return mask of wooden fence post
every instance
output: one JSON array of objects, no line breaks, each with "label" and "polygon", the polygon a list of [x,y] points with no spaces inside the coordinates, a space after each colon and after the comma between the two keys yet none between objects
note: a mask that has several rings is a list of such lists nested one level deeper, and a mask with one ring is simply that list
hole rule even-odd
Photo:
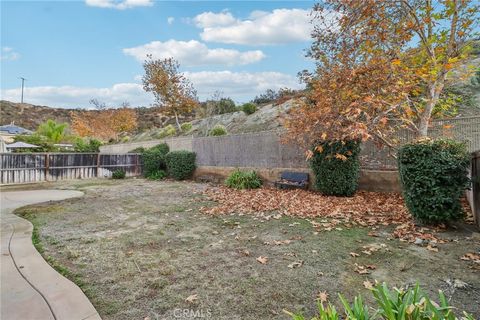
[{"label": "wooden fence post", "polygon": [[98,153],[97,156],[97,164],[96,162],[97,168],[96,176],[98,179],[100,172],[100,153]]},{"label": "wooden fence post", "polygon": [[49,161],[49,155],[47,152],[45,155],[45,181],[48,181],[49,169],[50,166]]}]

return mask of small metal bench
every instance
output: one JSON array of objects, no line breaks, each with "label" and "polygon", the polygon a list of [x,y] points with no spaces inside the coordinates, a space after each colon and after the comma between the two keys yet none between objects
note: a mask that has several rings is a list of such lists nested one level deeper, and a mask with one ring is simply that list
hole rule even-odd
[{"label": "small metal bench", "polygon": [[307,174],[309,173],[284,171],[281,174],[280,180],[275,182],[274,184],[276,188],[283,189],[294,189],[298,188],[303,189],[307,189],[308,187],[309,175]]}]

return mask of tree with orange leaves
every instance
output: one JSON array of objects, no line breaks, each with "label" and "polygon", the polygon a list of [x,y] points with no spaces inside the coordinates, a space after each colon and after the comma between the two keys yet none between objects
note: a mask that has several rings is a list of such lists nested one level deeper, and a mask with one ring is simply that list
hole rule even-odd
[{"label": "tree with orange leaves", "polygon": [[164,108],[166,115],[174,115],[178,129],[182,131],[179,119],[179,115],[191,113],[198,105],[198,100],[196,95],[196,91],[191,83],[183,74],[179,72],[179,63],[172,58],[154,60],[150,54],[144,64],[145,74],[143,77],[143,86],[145,91],[154,93],[157,104]]},{"label": "tree with orange leaves", "polygon": [[314,42],[307,55],[317,61],[314,74],[304,73],[303,77],[310,89],[306,99],[300,102],[290,113],[286,123],[290,135],[307,146],[324,141],[338,141],[375,139],[391,145],[391,134],[400,128],[410,128],[420,137],[428,135],[428,127],[434,108],[440,101],[442,91],[448,79],[449,71],[467,58],[478,17],[479,7],[471,0],[449,0],[437,1],[433,5],[431,0],[388,0],[384,1],[370,0],[327,0],[315,6],[313,11],[315,26],[312,34]]},{"label": "tree with orange leaves", "polygon": [[72,112],[72,130],[78,135],[82,137],[92,137],[107,141],[113,139],[118,139],[119,134],[131,132],[137,127],[137,117],[136,113],[133,109],[125,107],[115,109],[105,109],[93,111],[80,111]]}]

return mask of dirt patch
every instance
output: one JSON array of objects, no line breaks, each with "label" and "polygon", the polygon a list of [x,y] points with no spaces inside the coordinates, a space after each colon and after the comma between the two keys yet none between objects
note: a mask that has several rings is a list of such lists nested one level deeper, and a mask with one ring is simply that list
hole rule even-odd
[{"label": "dirt patch", "polygon": [[[394,226],[375,229],[375,237],[369,235],[371,229],[358,226],[346,228],[339,223],[329,231],[316,229],[315,224],[329,223],[329,218],[304,218],[280,215],[273,211],[268,219],[261,216],[238,213],[207,215],[200,213],[200,208],[216,206],[203,193],[207,185],[185,182],[153,182],[140,179],[107,183],[91,181],[78,185],[63,183],[60,188],[80,188],[86,196],[54,203],[27,207],[16,212],[27,215],[38,228],[38,236],[44,248],[44,255],[70,271],[70,276],[80,283],[103,319],[185,319],[189,318],[232,319],[288,319],[281,310],[302,311],[307,316],[315,313],[315,300],[319,292],[327,291],[332,299],[341,291],[348,299],[360,293],[365,297],[371,297],[363,286],[363,280],[387,281],[390,285],[403,286],[419,282],[424,290],[435,296],[438,289],[443,289],[454,306],[480,317],[480,282],[479,271],[475,262],[459,260],[468,252],[478,253],[480,246],[480,235],[463,227],[439,234],[447,243],[435,245],[438,252],[390,237]],[[367,265],[375,266],[367,273],[359,273],[354,270]],[[455,279],[468,284],[461,288],[455,287]],[[260,257],[267,257],[266,265],[256,260]]]}]

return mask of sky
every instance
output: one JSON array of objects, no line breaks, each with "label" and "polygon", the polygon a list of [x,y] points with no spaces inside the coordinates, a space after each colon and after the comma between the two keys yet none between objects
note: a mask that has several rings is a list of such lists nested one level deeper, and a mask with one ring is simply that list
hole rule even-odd
[{"label": "sky", "polygon": [[47,1],[1,1],[1,44],[0,53],[1,99],[20,103],[21,91],[21,77],[26,78],[24,96],[24,102],[33,104],[67,108],[90,108],[89,100],[96,99],[110,106],[117,106],[126,101],[133,106],[151,106],[154,102],[153,95],[142,90],[143,61],[148,53],[159,59],[171,57],[180,62],[181,70],[197,89],[200,100],[208,99],[217,91],[221,91],[225,97],[231,97],[238,103],[247,102],[266,90],[286,87],[298,89],[303,87],[296,76],[299,71],[313,68],[313,62],[305,57],[305,50],[311,45],[310,32],[312,28],[310,13],[314,1],[177,1],[121,0]]}]

